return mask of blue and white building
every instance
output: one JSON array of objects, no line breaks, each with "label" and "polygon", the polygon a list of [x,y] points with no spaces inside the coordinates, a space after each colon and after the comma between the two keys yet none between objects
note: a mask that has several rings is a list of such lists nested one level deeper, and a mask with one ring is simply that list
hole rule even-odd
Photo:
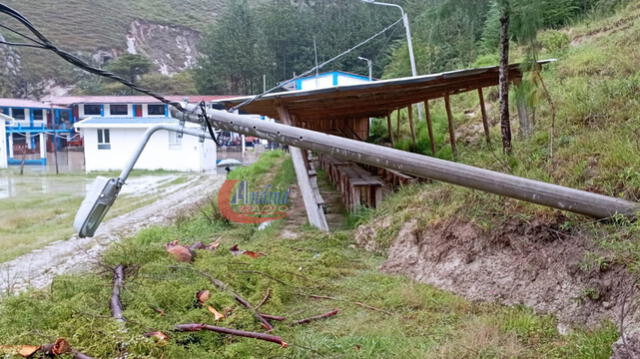
[{"label": "blue and white building", "polygon": [[70,138],[74,131],[72,126],[74,122],[71,109],[50,103],[27,100],[1,98],[0,103],[0,113],[4,115],[3,120],[5,127],[3,151],[9,165],[21,164],[24,156],[29,158],[24,160],[25,164],[32,164],[45,165],[47,149],[52,149],[54,145],[62,146],[65,138]]},{"label": "blue and white building", "polygon": [[331,87],[369,83],[370,81],[368,77],[341,71],[335,71],[331,72],[327,72],[312,76],[301,78],[284,86],[286,90],[291,91],[300,90],[305,91]]}]

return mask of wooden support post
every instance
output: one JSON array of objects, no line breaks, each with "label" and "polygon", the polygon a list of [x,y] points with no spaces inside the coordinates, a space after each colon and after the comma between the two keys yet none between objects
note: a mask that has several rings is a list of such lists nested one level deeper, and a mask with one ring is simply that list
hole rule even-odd
[{"label": "wooden support post", "polygon": [[397,119],[396,136],[396,140],[399,140],[400,138],[401,117],[401,109],[397,109]]},{"label": "wooden support post", "polygon": [[481,86],[479,89],[478,87],[478,92],[482,117],[483,125],[487,144],[491,144],[490,131],[489,123],[488,122],[488,118],[486,110],[483,92],[483,90]]},{"label": "wooden support post", "polygon": [[[297,147],[290,146],[289,149],[293,162],[299,188],[302,195],[309,222],[310,224],[323,231],[329,231],[328,224],[322,207],[319,203],[313,190],[313,188],[305,160],[304,161],[302,150]],[[278,106],[278,113],[281,121],[285,124],[291,126],[292,124],[291,116],[286,108],[282,106]]]},{"label": "wooden support post", "polygon": [[417,149],[416,146],[417,146],[416,135],[413,118],[413,105],[409,105],[407,108],[410,128],[412,138],[412,142],[415,150]]},{"label": "wooden support post", "polygon": [[393,147],[394,145],[395,147],[395,140],[394,138],[392,125],[391,114],[387,115],[387,126],[389,139]]},{"label": "wooden support post", "polygon": [[450,139],[452,150],[455,159],[457,156],[457,149],[456,142],[454,125],[453,121],[453,117],[451,109],[450,100],[450,95],[446,93],[445,98],[445,105],[447,114]]},{"label": "wooden support post", "polygon": [[436,148],[434,135],[433,128],[432,120],[430,114],[429,101],[428,99],[424,101],[426,118],[427,125],[429,137],[431,145],[432,154],[435,155],[436,153]]}]

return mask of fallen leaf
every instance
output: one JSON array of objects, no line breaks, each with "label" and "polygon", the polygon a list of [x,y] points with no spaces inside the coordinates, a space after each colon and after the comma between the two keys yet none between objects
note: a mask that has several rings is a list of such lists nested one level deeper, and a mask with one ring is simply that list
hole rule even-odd
[{"label": "fallen leaf", "polygon": [[158,331],[154,331],[156,332],[149,332],[144,334],[145,338],[146,337],[152,338],[160,342],[164,342],[168,340],[169,340],[170,337],[166,334],[162,332]]},{"label": "fallen leaf", "polygon": [[196,298],[199,304],[203,304],[209,300],[210,296],[210,291],[208,290],[201,290],[196,293]]},{"label": "fallen leaf", "polygon": [[234,256],[242,255],[245,255],[253,258],[257,258],[264,255],[264,253],[257,252],[239,249],[238,245],[237,244],[230,248],[230,250]]},{"label": "fallen leaf", "polygon": [[253,258],[257,258],[264,255],[265,254],[257,252],[251,251],[244,251],[244,253],[243,254]]},{"label": "fallen leaf", "polygon": [[171,254],[175,259],[181,262],[191,262],[193,259],[193,252],[188,248],[182,245],[180,245],[178,240],[176,240],[164,245],[167,252]]},{"label": "fallen leaf", "polygon": [[219,312],[214,308],[210,306],[209,305],[207,309],[214,315],[215,321],[218,321],[226,317],[225,316],[225,315]]},{"label": "fallen leaf", "polygon": [[157,307],[152,309],[156,312],[161,316],[165,316],[166,312],[162,309]]},{"label": "fallen leaf", "polygon": [[30,357],[38,351],[42,346],[19,345],[17,346],[0,346],[0,353],[11,355],[19,355],[26,358]]}]

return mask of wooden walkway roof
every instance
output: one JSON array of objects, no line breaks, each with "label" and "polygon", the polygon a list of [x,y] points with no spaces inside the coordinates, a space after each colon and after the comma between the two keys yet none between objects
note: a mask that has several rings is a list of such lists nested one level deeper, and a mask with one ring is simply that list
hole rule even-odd
[{"label": "wooden walkway roof", "polygon": [[[268,94],[243,107],[244,112],[279,118],[277,107],[284,107],[296,119],[307,121],[326,119],[352,119],[372,117],[384,117],[396,110],[423,101],[497,85],[499,81],[499,67],[490,67],[461,70],[414,77],[378,81],[365,84],[342,86],[312,90],[292,91]],[[512,64],[510,68],[510,81],[516,81],[522,78],[521,64]],[[250,98],[251,96],[220,100],[220,102],[230,108]],[[538,61],[540,65],[555,61],[553,60]]]}]

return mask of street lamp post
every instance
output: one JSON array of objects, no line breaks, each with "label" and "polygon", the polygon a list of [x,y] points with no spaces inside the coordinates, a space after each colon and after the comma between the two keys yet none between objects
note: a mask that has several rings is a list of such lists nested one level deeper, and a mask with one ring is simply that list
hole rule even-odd
[{"label": "street lamp post", "polygon": [[369,81],[372,81],[373,79],[373,61],[367,58],[366,58],[359,56],[358,59],[364,61],[366,61],[368,65]]},{"label": "street lamp post", "polygon": [[[412,36],[411,32],[409,19],[408,16],[404,10],[400,5],[396,4],[381,2],[373,0],[361,0],[362,2],[377,5],[392,7],[398,8],[401,12],[404,26],[406,31],[406,35],[408,44],[408,48],[411,66],[412,74],[413,78],[414,77],[418,76],[412,40]],[[418,108],[418,114],[421,119],[422,116],[422,107],[419,103]]]}]

